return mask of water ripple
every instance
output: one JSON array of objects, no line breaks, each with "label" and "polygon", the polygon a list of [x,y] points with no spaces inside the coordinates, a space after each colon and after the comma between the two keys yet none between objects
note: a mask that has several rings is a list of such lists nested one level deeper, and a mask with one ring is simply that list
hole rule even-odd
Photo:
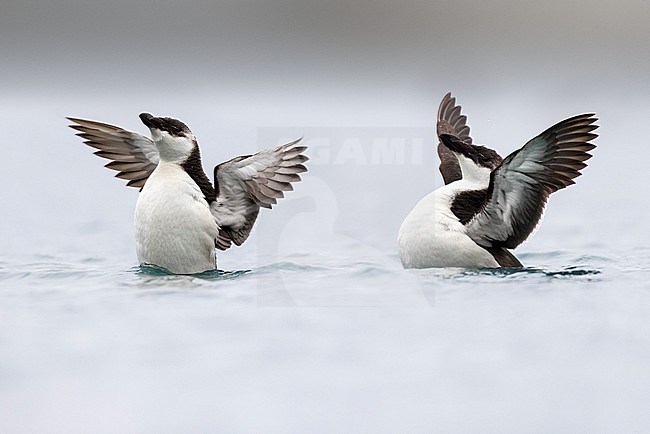
[{"label": "water ripple", "polygon": [[[234,270],[230,271],[215,269],[217,270],[210,270],[199,273],[188,275],[194,278],[200,278],[208,280],[217,280],[232,279],[249,273],[253,270]],[[172,273],[162,267],[146,264],[142,264],[142,265],[131,267],[130,272],[138,275],[147,276],[186,276]]]}]

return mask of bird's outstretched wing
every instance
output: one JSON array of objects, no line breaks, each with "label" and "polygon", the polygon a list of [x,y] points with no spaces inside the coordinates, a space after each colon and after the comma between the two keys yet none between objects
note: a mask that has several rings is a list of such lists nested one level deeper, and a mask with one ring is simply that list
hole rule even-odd
[{"label": "bird's outstretched wing", "polygon": [[574,183],[573,179],[581,175],[580,170],[587,166],[585,161],[592,157],[588,152],[596,147],[589,142],[598,136],[591,132],[598,128],[593,114],[583,114],[562,121],[548,129],[505,158],[501,164],[492,172],[485,203],[478,212],[467,225],[467,234],[478,244],[484,247],[497,247],[514,248],[524,241],[533,230],[539,221],[549,195]]},{"label": "bird's outstretched wing", "polygon": [[[461,106],[456,104],[456,100],[450,92],[444,96],[439,106],[437,122],[437,135],[448,134],[456,137],[467,144],[472,144],[472,138],[470,135],[470,128],[466,123],[467,117],[461,113]],[[440,141],[438,147],[438,154],[441,162],[439,169],[443,177],[445,185],[462,178],[461,170],[456,156]]]},{"label": "bird's outstretched wing", "polygon": [[269,208],[284,196],[283,192],[293,190],[291,183],[301,181],[299,173],[306,172],[307,168],[303,164],[309,158],[302,154],[307,148],[303,146],[294,146],[302,139],[299,139],[273,149],[265,150],[250,156],[241,156],[220,164],[214,168],[216,199],[211,205],[211,210],[220,228],[216,244],[217,248],[225,250],[233,244],[241,245],[248,237],[257,217],[260,207]]},{"label": "bird's outstretched wing", "polygon": [[99,150],[93,153],[99,157],[112,160],[104,166],[117,172],[116,177],[127,180],[127,186],[142,188],[148,178],[154,170],[159,162],[159,154],[152,140],[139,134],[114,126],[94,121],[68,117],[67,119],[74,123],[70,127],[77,131],[77,135],[84,139],[84,144]]}]

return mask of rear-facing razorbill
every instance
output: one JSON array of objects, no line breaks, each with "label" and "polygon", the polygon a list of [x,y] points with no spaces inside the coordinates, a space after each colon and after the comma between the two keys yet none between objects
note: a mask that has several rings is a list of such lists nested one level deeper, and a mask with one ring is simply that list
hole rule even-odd
[{"label": "rear-facing razorbill", "polygon": [[398,234],[398,252],[404,268],[460,267],[468,268],[522,267],[520,261],[510,252],[528,237],[540,220],[549,195],[572,184],[591,156],[588,152],[596,147],[589,142],[598,136],[592,132],[599,127],[594,124],[597,119],[591,114],[578,115],[564,120],[549,128],[503,159],[493,149],[473,144],[469,128],[459,106],[449,92],[443,99],[438,112],[437,133],[439,138],[438,153],[441,161],[440,168],[445,184],[419,201],[403,222]]}]

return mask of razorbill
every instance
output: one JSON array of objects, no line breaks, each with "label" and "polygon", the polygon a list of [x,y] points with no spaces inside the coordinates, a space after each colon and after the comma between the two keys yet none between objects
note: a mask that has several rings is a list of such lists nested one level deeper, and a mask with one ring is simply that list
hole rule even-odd
[{"label": "razorbill", "polygon": [[148,113],[142,113],[139,118],[150,129],[151,139],[109,124],[75,118],[66,118],[75,124],[70,125],[88,146],[98,149],[94,155],[111,160],[105,167],[117,171],[116,177],[128,180],[127,186],[141,188],[135,211],[135,232],[137,256],[141,264],[155,265],[177,274],[192,274],[216,269],[216,249],[226,250],[233,244],[239,246],[248,238],[261,207],[270,208],[283,196],[283,192],[293,190],[291,183],[301,181],[299,174],[308,170],[303,164],[309,158],[303,154],[306,146],[296,146],[300,139],[275,148],[234,158],[214,167],[214,186],[203,170],[199,147],[195,136],[183,122],[169,117],[156,117]]},{"label": "razorbill", "polygon": [[474,268],[522,267],[522,263],[507,249],[514,249],[527,238],[539,222],[550,194],[572,184],[591,156],[588,152],[596,147],[591,142],[598,136],[592,132],[599,127],[593,123],[597,121],[593,114],[582,114],[564,120],[549,128],[503,159],[495,151],[484,146],[474,145],[465,117],[449,92],[442,100],[438,113],[437,128],[440,169],[445,185],[424,197],[407,216],[400,228],[398,238],[398,252],[404,268],[460,267]]}]

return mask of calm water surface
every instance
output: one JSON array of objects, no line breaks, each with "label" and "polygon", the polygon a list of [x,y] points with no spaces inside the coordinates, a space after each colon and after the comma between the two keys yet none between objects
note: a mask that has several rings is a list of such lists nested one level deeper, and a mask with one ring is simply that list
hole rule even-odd
[{"label": "calm water surface", "polygon": [[521,270],[491,271],[453,270],[403,270],[393,252],[376,252],[361,259],[346,256],[355,246],[345,246],[338,257],[310,254],[290,254],[275,262],[259,258],[241,270],[176,277],[126,263],[124,257],[77,257],[68,254],[3,257],[0,266],[0,427],[2,432],[444,432],[645,432],[650,426],[647,405],[650,400],[650,250],[644,249],[604,253],[553,251],[523,254],[520,259],[536,266]]}]

